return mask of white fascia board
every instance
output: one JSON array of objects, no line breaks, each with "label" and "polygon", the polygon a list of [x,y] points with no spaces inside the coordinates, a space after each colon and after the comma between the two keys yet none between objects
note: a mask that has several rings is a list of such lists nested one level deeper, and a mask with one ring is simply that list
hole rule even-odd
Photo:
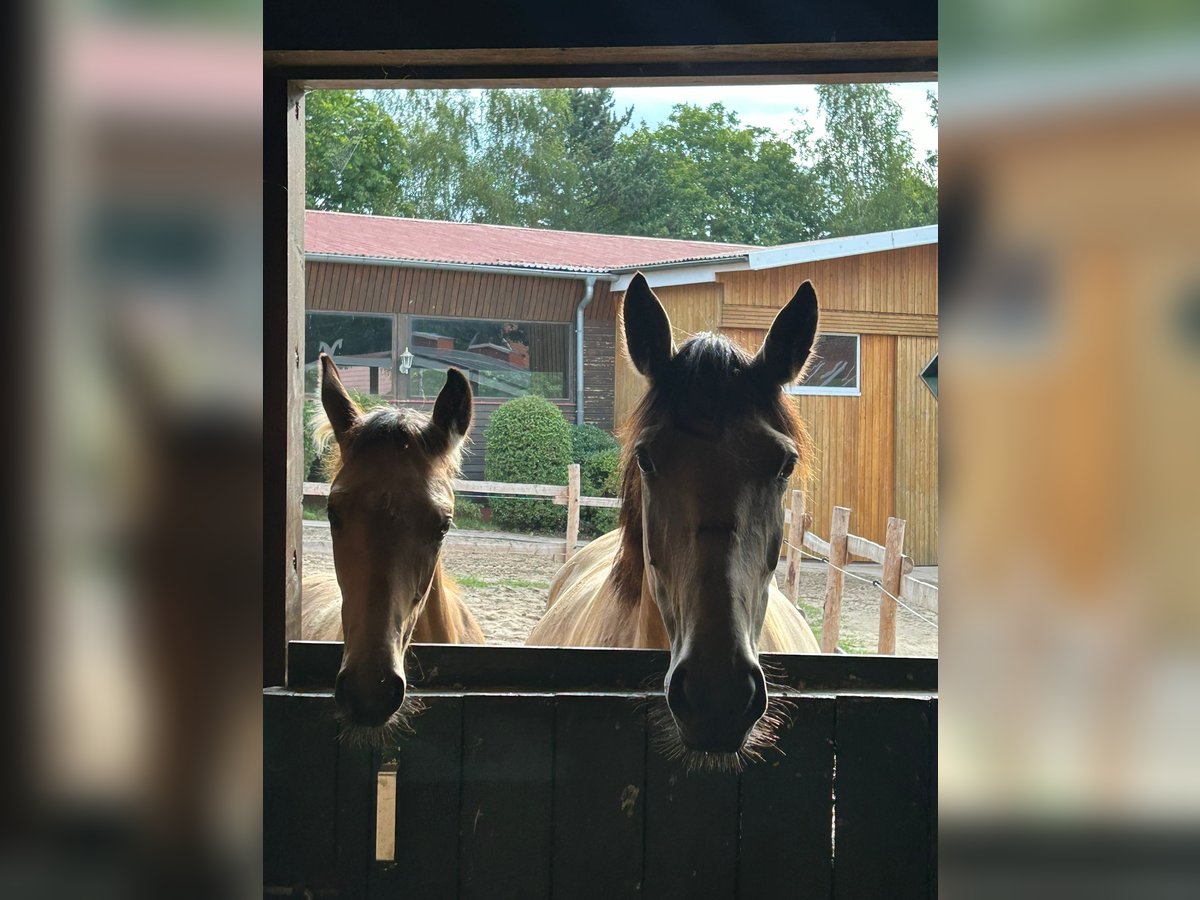
[{"label": "white fascia board", "polygon": [[766,269],[778,267],[937,243],[938,239],[938,225],[928,226],[794,244],[754,251],[749,254],[749,268],[753,270]]},{"label": "white fascia board", "polygon": [[[745,259],[733,262],[703,265],[695,264],[642,270],[651,288],[677,285],[715,282],[717,273],[748,270],[749,266]],[[635,272],[626,272],[618,275],[616,280],[611,284],[610,289],[615,292],[624,292]]]}]

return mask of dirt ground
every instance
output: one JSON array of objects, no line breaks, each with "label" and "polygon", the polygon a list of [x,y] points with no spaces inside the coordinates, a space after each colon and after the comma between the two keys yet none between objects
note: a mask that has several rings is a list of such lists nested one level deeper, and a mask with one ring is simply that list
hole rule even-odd
[{"label": "dirt ground", "polygon": [[[491,644],[522,644],[544,609],[550,582],[561,563],[551,556],[509,552],[483,552],[457,541],[446,548],[446,567],[459,583],[464,597]],[[874,652],[878,639],[879,589],[847,576],[843,590],[840,643],[847,652]],[[904,655],[937,656],[937,629],[901,608],[897,615],[897,653]],[[304,522],[304,573],[310,574],[334,571],[327,527],[324,523]],[[811,624],[819,627],[826,576],[825,565],[815,561],[801,565],[801,607]],[[852,565],[850,571],[865,578],[877,577],[879,567]],[[919,608],[915,611],[936,624],[938,611]],[[936,581],[936,569],[915,573],[924,580]],[[782,563],[776,575],[782,585],[785,568]],[[520,537],[521,542],[549,543],[534,538]],[[504,537],[498,533],[485,535],[489,538]]]}]

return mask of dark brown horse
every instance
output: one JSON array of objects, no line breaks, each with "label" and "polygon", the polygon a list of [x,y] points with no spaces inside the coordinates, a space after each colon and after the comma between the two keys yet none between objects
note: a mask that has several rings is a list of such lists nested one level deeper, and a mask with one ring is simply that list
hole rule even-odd
[{"label": "dark brown horse", "polygon": [[528,644],[670,648],[671,662],[665,684],[676,750],[706,753],[705,765],[729,763],[770,738],[763,719],[769,701],[758,651],[820,652],[804,617],[773,584],[783,533],[782,497],[794,473],[807,468],[812,446],[794,405],[782,389],[802,374],[816,334],[818,313],[816,293],[807,281],[777,316],[761,348],[753,358],[721,335],[700,334],[676,349],[667,314],[639,272],[626,290],[623,313],[626,342],[632,364],[649,380],[649,389],[625,427],[625,462],[620,529],[596,541],[574,556],[555,578],[547,612],[531,634]]},{"label": "dark brown horse", "polygon": [[333,361],[322,353],[322,401],[329,424],[317,438],[336,437],[328,510],[336,575],[304,579],[303,614],[305,638],[316,640],[344,640],[343,660],[335,684],[335,699],[347,733],[366,729],[366,737],[377,736],[402,723],[401,709],[407,694],[403,658],[411,641],[443,643],[484,643],[484,636],[442,566],[441,549],[454,512],[453,480],[458,474],[461,449],[472,419],[472,394],[468,383],[459,371],[450,368],[431,417],[410,409],[380,409],[364,414],[346,392]]}]

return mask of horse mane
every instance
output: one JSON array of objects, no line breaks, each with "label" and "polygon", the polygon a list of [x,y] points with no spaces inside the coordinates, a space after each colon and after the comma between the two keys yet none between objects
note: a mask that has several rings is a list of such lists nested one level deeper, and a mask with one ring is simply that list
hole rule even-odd
[{"label": "horse mane", "polygon": [[389,407],[376,408],[362,415],[340,440],[335,440],[333,428],[323,410],[318,413],[312,434],[314,449],[330,484],[340,471],[346,457],[369,447],[390,444],[398,449],[419,448],[430,462],[433,476],[451,479],[458,477],[461,471],[461,458],[467,439],[452,441],[443,429],[434,425],[428,415],[411,408]]},{"label": "horse mane", "polygon": [[688,431],[718,434],[755,414],[765,416],[771,425],[794,440],[799,458],[794,477],[803,485],[810,476],[814,445],[794,403],[780,388],[748,376],[753,357],[723,335],[705,332],[688,339],[672,359],[661,376],[650,386],[620,430],[623,468],[619,522],[622,533],[621,544],[609,576],[614,595],[629,608],[640,603],[644,573],[643,531],[641,497],[643,479],[634,454],[640,439],[657,424],[668,418]]}]

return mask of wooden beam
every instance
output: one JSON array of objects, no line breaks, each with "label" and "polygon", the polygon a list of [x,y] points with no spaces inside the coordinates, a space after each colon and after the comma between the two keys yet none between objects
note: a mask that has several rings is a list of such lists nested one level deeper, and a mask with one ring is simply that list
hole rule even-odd
[{"label": "wooden beam", "polygon": [[580,520],[580,464],[572,463],[568,467],[567,506],[567,520],[565,542],[564,562],[568,561],[574,553],[578,541]]},{"label": "wooden beam", "polygon": [[822,636],[822,652],[829,654],[836,652],[840,629],[840,613],[841,599],[844,581],[843,569],[846,562],[850,509],[843,507],[835,507],[832,512],[830,534],[827,574],[827,582],[823,605]]},{"label": "wooden beam", "polygon": [[901,568],[905,527],[905,520],[890,516],[887,523],[886,536],[886,549],[881,580],[882,586],[880,597],[880,612],[878,638],[878,654],[895,654],[896,628],[895,624],[897,607],[895,597],[899,595],[901,586]]},{"label": "wooden beam", "polygon": [[284,684],[287,641],[300,636],[300,602],[302,529],[301,494],[303,459],[302,429],[304,268],[302,259],[304,196],[303,90],[278,76],[264,75],[264,328],[264,507],[263,664],[265,685]]},{"label": "wooden beam", "polygon": [[[509,646],[414,645],[411,649],[410,686],[417,691],[523,690],[546,691],[607,691],[626,692],[661,691],[662,677],[669,664],[669,651],[596,648],[552,648]],[[924,693],[937,691],[938,662],[935,658],[784,654],[762,654],[763,663],[770,663],[773,683],[807,692],[848,689],[857,693]],[[342,642],[299,642],[291,643],[289,683],[297,689],[331,689],[342,659]]]},{"label": "wooden beam", "polygon": [[844,61],[887,59],[896,60],[937,58],[937,40],[884,42],[854,41],[793,44],[755,44],[605,47],[430,49],[387,49],[362,51],[324,50],[270,51],[264,52],[264,63],[269,66],[344,67],[367,65],[390,67],[476,66],[481,67],[510,66],[616,65],[709,62],[707,63]]},{"label": "wooden beam", "polygon": [[800,490],[793,490],[791,494],[791,508],[788,516],[790,527],[788,533],[788,545],[786,549],[787,568],[784,586],[784,593],[794,604],[797,599],[800,568],[805,531],[805,492]]}]

